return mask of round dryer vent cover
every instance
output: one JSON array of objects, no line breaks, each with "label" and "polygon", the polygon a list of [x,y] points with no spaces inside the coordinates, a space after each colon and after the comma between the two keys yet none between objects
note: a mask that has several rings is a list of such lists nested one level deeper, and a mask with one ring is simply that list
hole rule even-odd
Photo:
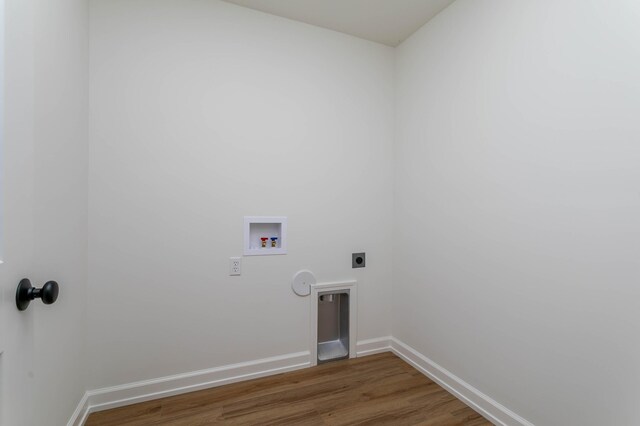
[{"label": "round dryer vent cover", "polygon": [[316,279],[314,275],[311,271],[307,270],[301,270],[294,275],[292,282],[292,288],[295,294],[302,296],[308,296],[310,293],[310,287],[312,284],[316,284]]}]

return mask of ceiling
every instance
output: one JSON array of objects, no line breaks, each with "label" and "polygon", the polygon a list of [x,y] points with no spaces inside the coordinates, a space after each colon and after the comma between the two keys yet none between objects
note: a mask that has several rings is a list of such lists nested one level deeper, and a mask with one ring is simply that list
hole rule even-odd
[{"label": "ceiling", "polygon": [[224,0],[224,1],[272,14],[337,31],[394,47],[402,42],[428,21],[455,0]]}]

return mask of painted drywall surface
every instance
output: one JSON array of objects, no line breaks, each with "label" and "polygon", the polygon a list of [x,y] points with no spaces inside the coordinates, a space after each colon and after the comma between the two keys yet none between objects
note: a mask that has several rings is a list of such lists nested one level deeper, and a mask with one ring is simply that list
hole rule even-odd
[{"label": "painted drywall surface", "polygon": [[[65,425],[85,390],[85,327],[87,251],[87,157],[88,131],[88,3],[81,0],[48,1],[42,0],[6,0],[6,89],[3,178],[4,189],[4,264],[0,265],[0,277],[2,288],[2,353],[0,369],[2,383],[0,423],[6,426]],[[16,311],[14,298],[16,286],[23,277],[29,277],[38,288],[47,280],[54,279],[60,283],[60,296],[55,305],[47,306],[35,300],[26,312]]]},{"label": "painted drywall surface", "polygon": [[458,0],[398,48],[398,66],[393,335],[536,425],[631,425],[640,423],[639,309],[640,165],[640,79],[640,5],[634,1],[575,1],[529,2]]},{"label": "painted drywall surface", "polygon": [[[91,3],[91,61],[89,224],[89,313],[90,389],[300,351],[309,349],[309,300],[295,295],[290,288],[291,277],[300,269],[312,269],[320,282],[356,278],[359,282],[359,340],[390,334],[391,232],[393,109],[393,49],[218,1],[143,1],[95,1]],[[288,217],[288,255],[244,257],[242,277],[228,277],[228,258],[242,254],[243,215],[282,215]],[[367,251],[367,268],[351,270],[351,252]]]}]

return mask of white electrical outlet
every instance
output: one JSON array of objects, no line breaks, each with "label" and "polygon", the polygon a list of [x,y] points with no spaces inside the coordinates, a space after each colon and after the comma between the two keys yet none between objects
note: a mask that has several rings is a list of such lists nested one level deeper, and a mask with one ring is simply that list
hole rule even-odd
[{"label": "white electrical outlet", "polygon": [[242,266],[241,257],[231,257],[229,260],[229,275],[232,276],[240,276],[241,274]]}]

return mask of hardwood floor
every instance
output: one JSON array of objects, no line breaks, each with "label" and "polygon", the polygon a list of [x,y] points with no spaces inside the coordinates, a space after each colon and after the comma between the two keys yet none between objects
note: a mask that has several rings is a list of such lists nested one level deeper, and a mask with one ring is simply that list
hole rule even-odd
[{"label": "hardwood floor", "polygon": [[151,425],[190,426],[219,424],[230,425],[339,425],[370,424],[442,426],[465,425],[470,426],[491,425],[491,423],[432,381],[390,352],[366,357],[329,363],[311,368],[259,379],[227,385],[91,414],[85,426],[134,426]]}]

